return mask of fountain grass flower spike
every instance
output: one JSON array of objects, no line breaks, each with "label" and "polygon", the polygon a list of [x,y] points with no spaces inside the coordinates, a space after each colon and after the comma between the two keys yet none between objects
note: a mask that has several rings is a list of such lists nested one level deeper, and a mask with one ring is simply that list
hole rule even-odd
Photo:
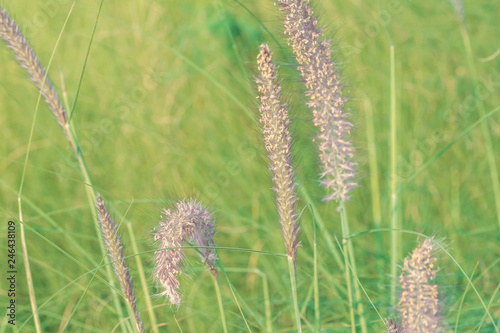
[{"label": "fountain grass flower spike", "polygon": [[316,139],[319,149],[322,167],[321,178],[321,184],[332,192],[324,197],[325,201],[335,200],[345,202],[349,200],[349,192],[358,186],[354,179],[356,175],[355,168],[357,164],[353,161],[354,149],[349,138],[350,131],[353,125],[347,120],[348,114],[342,112],[345,100],[341,95],[342,89],[338,74],[335,70],[335,64],[332,60],[331,43],[326,40],[320,40],[323,34],[322,30],[318,28],[318,21],[313,15],[313,11],[308,0],[276,0],[281,10],[286,13],[285,23],[285,32],[296,56],[298,67],[307,89],[306,94],[309,98],[308,106],[312,109],[314,123],[319,129],[319,133]]},{"label": "fountain grass flower spike", "polygon": [[133,315],[135,320],[137,331],[142,333],[144,330],[143,325],[141,321],[139,312],[137,312],[135,295],[129,270],[124,259],[123,248],[120,238],[117,233],[117,226],[109,214],[99,194],[96,195],[96,207],[98,212],[98,216],[106,248],[113,266],[115,274],[119,281],[124,297],[128,304],[131,310],[131,315]]},{"label": "fountain grass flower spike", "polygon": [[20,64],[28,73],[31,80],[41,92],[41,93],[67,138],[71,143],[67,129],[67,113],[63,106],[53,85],[47,76],[45,70],[41,65],[39,60],[35,53],[21,32],[19,28],[3,8],[0,7],[0,36],[6,43],[8,47],[12,50]]},{"label": "fountain grass flower spike", "polygon": [[199,253],[203,262],[217,279],[216,260],[216,255],[213,240],[214,234],[215,222],[212,218],[211,213],[198,202],[194,200],[177,201],[176,209],[165,209],[163,218],[155,230],[154,238],[160,249],[155,254],[155,261],[156,265],[153,277],[157,284],[164,289],[158,296],[166,296],[172,304],[179,306],[181,301],[180,290],[180,285],[177,277],[182,273],[182,269],[181,265],[184,258],[183,244],[188,241],[192,243],[196,246],[200,246]]},{"label": "fountain grass flower spike", "polygon": [[399,279],[403,291],[398,305],[402,318],[402,325],[405,332],[410,332],[433,333],[439,332],[441,328],[440,324],[438,290],[437,285],[428,283],[436,277],[436,271],[434,268],[434,263],[436,259],[434,255],[435,247],[433,240],[428,238],[412,252],[411,257],[405,258],[404,262],[403,271]]},{"label": "fountain grass flower spike", "polygon": [[272,55],[267,44],[260,45],[260,52],[258,56],[258,65],[260,74],[256,79],[258,86],[260,105],[261,123],[263,128],[264,140],[270,163],[269,167],[273,174],[274,190],[276,194],[276,200],[286,248],[288,256],[293,259],[296,266],[296,254],[299,243],[298,236],[299,228],[295,206],[297,200],[295,186],[295,177],[291,162],[291,146],[292,140],[289,131],[289,127],[290,121],[288,117],[288,110],[286,104],[280,104],[281,90],[280,84],[277,79],[276,66],[272,61]]}]

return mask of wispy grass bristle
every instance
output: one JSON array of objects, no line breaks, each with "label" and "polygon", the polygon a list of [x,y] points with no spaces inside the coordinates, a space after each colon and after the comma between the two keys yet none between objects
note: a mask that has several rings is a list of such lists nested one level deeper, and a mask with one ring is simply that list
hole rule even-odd
[{"label": "wispy grass bristle", "polygon": [[299,228],[295,206],[297,199],[296,195],[295,176],[292,166],[291,157],[291,149],[292,139],[289,132],[290,121],[286,104],[280,104],[281,90],[280,83],[277,78],[276,66],[272,61],[272,55],[267,44],[262,44],[260,48],[260,52],[257,59],[260,74],[256,79],[258,86],[260,104],[259,108],[261,116],[260,121],[262,125],[265,145],[270,163],[269,167],[273,175],[274,190],[276,194],[276,200],[286,248],[288,256],[293,259],[295,266],[297,249],[300,243],[298,238]]},{"label": "wispy grass bristle", "polygon": [[331,46],[329,40],[321,40],[323,32],[318,26],[318,21],[313,15],[313,11],[308,0],[277,0],[281,10],[286,13],[285,23],[285,32],[296,56],[298,67],[307,89],[306,94],[309,98],[308,106],[312,109],[314,123],[319,129],[319,133],[316,139],[318,145],[322,167],[321,178],[321,184],[332,192],[322,199],[326,201],[335,200],[345,202],[349,200],[349,193],[358,185],[355,180],[356,172],[356,164],[353,160],[354,148],[351,143],[349,136],[352,125],[347,119],[348,114],[343,112],[345,98],[341,95],[342,87],[332,59]]},{"label": "wispy grass bristle", "polygon": [[114,269],[115,274],[119,281],[124,297],[128,304],[131,310],[135,320],[137,330],[142,333],[144,330],[140,315],[137,310],[135,294],[128,268],[125,261],[120,237],[118,235],[117,226],[109,214],[103,201],[100,195],[97,193],[96,200],[96,207],[98,212],[98,216],[106,248]]},{"label": "wispy grass bristle", "polygon": [[155,256],[155,270],[153,276],[156,283],[164,289],[158,296],[166,296],[173,305],[180,306],[181,300],[180,289],[180,285],[177,277],[183,272],[181,265],[185,256],[182,247],[186,241],[190,241],[196,246],[200,246],[199,252],[203,262],[217,279],[216,260],[217,260],[213,241],[215,222],[212,218],[212,213],[207,209],[203,207],[201,203],[194,200],[177,201],[176,209],[165,209],[163,217],[155,231],[154,238],[161,250],[156,251]]}]

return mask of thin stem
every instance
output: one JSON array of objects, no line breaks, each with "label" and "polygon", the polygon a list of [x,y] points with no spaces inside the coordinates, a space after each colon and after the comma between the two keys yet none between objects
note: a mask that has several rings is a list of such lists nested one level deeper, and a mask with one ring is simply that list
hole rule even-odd
[{"label": "thin stem", "polygon": [[[454,331],[455,333],[458,332],[458,326],[461,312],[464,301],[469,289],[470,284],[467,284],[463,295],[461,299],[460,304],[458,308],[458,312],[455,323]],[[479,263],[480,262],[477,262],[471,275],[470,279],[472,280],[475,272]]]},{"label": "thin stem", "polygon": [[[67,122],[66,126],[70,143],[70,145],[76,153],[75,156],[84,181],[85,189],[88,203],[90,207],[94,207],[94,198],[96,197],[96,193],[92,184],[82,151],[77,143],[78,141],[75,129],[73,123],[69,124]],[[111,288],[110,289],[116,311],[120,319],[125,318],[123,312],[116,290],[114,277],[110,265],[105,265],[106,276]],[[99,244],[101,252],[103,255],[105,264],[110,262],[106,254],[103,238],[100,228],[99,220],[98,220],[95,208],[91,211],[93,211],[94,226],[99,239]],[[127,330],[123,321],[121,321],[120,326],[123,332],[126,332]]]},{"label": "thin stem", "polygon": [[313,280],[314,286],[314,297],[315,319],[315,330],[316,332],[320,332],[321,328],[320,320],[320,316],[319,293],[319,289],[318,266],[317,246],[316,237],[316,229],[314,226],[314,233],[313,254],[314,276]]},{"label": "thin stem", "polygon": [[[364,100],[364,106],[366,117],[366,130],[368,147],[369,163],[372,205],[373,226],[378,229],[382,227],[381,220],[380,190],[378,177],[379,173],[377,161],[377,154],[375,140],[375,136],[373,110],[369,99],[367,96]],[[377,269],[377,274],[380,282],[385,275],[383,254],[383,242],[382,233],[376,233],[375,236],[377,260],[376,259]],[[383,286],[379,284],[380,291]]]},{"label": "thin stem", "polygon": [[214,284],[216,291],[219,307],[224,333],[227,333],[227,326],[226,322],[224,309],[221,294],[219,284],[217,279],[211,273],[211,275],[213,278]]},{"label": "thin stem", "polygon": [[266,274],[260,270],[256,268],[225,268],[226,273],[227,272],[254,273],[258,275],[262,278],[264,302],[265,309],[266,325],[266,332],[272,333],[273,331],[272,321],[271,306],[268,281]]},{"label": "thin stem", "polygon": [[[73,123],[71,120],[77,103],[80,87],[83,79],[83,75],[89,55],[91,46],[92,45],[96,30],[99,16],[102,10],[103,0],[101,0],[98,11],[96,20],[93,29],[79,82],[75,98],[68,121],[65,123],[64,130],[68,134],[67,137],[71,147],[75,153],[79,168],[84,180],[86,193],[89,206],[94,208],[94,199],[96,196],[85,161],[83,154],[79,146],[75,128]],[[106,265],[105,268],[107,279],[109,282],[114,305],[121,320],[124,316],[116,290],[115,283],[110,265]],[[109,263],[109,259],[107,258],[102,235],[99,224],[95,208],[92,210],[94,213],[94,226],[99,239],[99,244],[104,262]],[[120,325],[122,332],[126,332],[127,330],[123,320],[122,319]]]},{"label": "thin stem", "polygon": [[[346,281],[348,285],[348,289],[349,295],[352,301],[352,288],[351,290],[352,283],[349,270],[350,266],[354,277],[358,276],[353,247],[351,239],[348,237],[350,236],[348,215],[346,209],[345,204],[342,200],[340,203],[340,211],[342,228],[343,236],[344,257],[346,270]],[[358,314],[360,317],[360,324],[362,333],[367,333],[367,325],[366,320],[364,316],[364,306],[361,299],[361,291],[358,284],[354,284],[354,294],[356,303],[356,307]],[[354,304],[350,302],[351,311],[354,311]],[[353,326],[355,331],[355,321],[353,321]],[[351,319],[353,319],[353,313],[351,313]]]},{"label": "thin stem", "polygon": [[21,198],[19,195],[18,199],[19,219],[20,223],[21,241],[23,252],[23,257],[26,274],[28,288],[30,301],[31,306],[36,329],[37,333],[42,333],[40,321],[37,308],[35,290],[34,291],[33,281],[30,268],[28,251],[26,243],[26,239],[24,229],[23,217],[22,212]]},{"label": "thin stem", "polygon": [[[155,333],[159,333],[153,307],[151,301],[149,291],[149,287],[145,275],[142,263],[140,256],[135,256],[136,263],[140,281],[141,281],[141,285],[146,297],[145,296],[146,305],[148,312],[149,317],[152,327],[152,331]],[[130,238],[132,247],[133,253],[139,253],[135,236],[132,224],[128,220],[126,223]]]},{"label": "thin stem", "polygon": [[326,241],[327,245],[340,269],[342,271],[345,267],[341,255],[339,251],[335,245],[333,240],[325,226],[325,224],[313,201],[306,188],[300,184],[298,184],[299,191],[304,199],[311,208],[316,222],[320,230],[320,232],[324,237]]},{"label": "thin stem", "polygon": [[398,197],[397,192],[397,159],[396,112],[395,76],[395,66],[394,45],[390,45],[390,95],[391,107],[390,116],[391,132],[390,136],[391,140],[390,144],[391,154],[391,230],[391,275],[392,279],[391,284],[391,304],[396,304],[396,287],[397,265],[400,258],[401,248],[401,236],[398,231],[401,227],[398,219],[397,210],[397,201]]},{"label": "thin stem", "polygon": [[351,329],[352,333],[356,333],[356,323],[354,311],[354,306],[352,288],[352,284],[349,267],[349,263],[347,241],[347,236],[349,236],[349,230],[347,218],[343,204],[340,211],[341,219],[341,223],[343,238],[342,243],[344,260],[345,262],[345,276],[347,287],[348,298],[350,313],[351,325]]},{"label": "thin stem", "polygon": [[[496,298],[496,295],[500,289],[500,284],[498,284],[497,287],[491,296],[490,301],[488,305],[487,310],[489,310],[490,309],[493,302]],[[476,333],[479,333],[482,326],[486,318],[489,311],[487,311],[483,316],[479,324],[478,323],[478,328]]]},{"label": "thin stem", "polygon": [[[486,153],[490,172],[491,182],[493,189],[494,199],[497,217],[497,221],[500,228],[500,182],[498,170],[495,160],[495,152],[493,146],[489,127],[486,122],[481,122],[481,130],[485,143]],[[486,113],[479,87],[479,81],[476,67],[474,61],[473,53],[469,36],[468,31],[463,24],[460,29],[466,54],[469,70],[473,80],[475,88],[475,96],[477,100],[478,108],[481,117],[483,117]]]},{"label": "thin stem", "polygon": [[271,312],[271,306],[269,290],[268,282],[267,277],[264,273],[259,270],[258,273],[261,277],[263,281],[263,285],[264,301],[265,305],[266,327],[268,331],[268,332],[272,333],[273,331]]},{"label": "thin stem", "polygon": [[290,276],[291,286],[292,296],[297,328],[298,332],[300,333],[302,332],[300,316],[300,311],[299,311],[297,294],[296,277],[295,267],[293,258],[289,256],[288,259],[289,272]]}]

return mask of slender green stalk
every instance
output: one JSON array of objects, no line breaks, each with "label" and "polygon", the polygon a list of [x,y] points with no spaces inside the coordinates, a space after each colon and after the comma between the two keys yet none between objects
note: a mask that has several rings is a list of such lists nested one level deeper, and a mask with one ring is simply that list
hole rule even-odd
[{"label": "slender green stalk", "polygon": [[391,230],[391,275],[392,279],[391,286],[391,304],[396,304],[396,290],[397,264],[400,259],[401,249],[401,236],[398,231],[401,227],[398,217],[397,206],[398,193],[397,192],[397,139],[396,104],[395,81],[395,64],[394,45],[390,45],[390,50],[390,131],[390,146],[391,156],[390,160],[391,166]]},{"label": "slender green stalk", "polygon": [[[459,306],[457,315],[455,323],[454,332],[457,333],[458,331],[458,325],[460,317],[461,312],[465,298],[468,292],[470,284],[467,284],[463,295],[462,296]],[[477,262],[471,275],[470,278],[472,280],[475,272],[479,263],[480,262]]]},{"label": "slender green stalk", "polygon": [[[238,300],[237,294],[237,292],[233,285],[230,281],[228,276],[221,261],[217,262],[219,268],[222,272],[227,282],[233,297],[242,317],[249,332],[253,332],[252,331],[245,316]],[[249,312],[251,312],[253,316],[257,319],[257,317],[253,313],[251,308],[245,303],[243,299],[242,298],[241,300]],[[238,295],[241,298],[241,296]]]},{"label": "slender green stalk", "polygon": [[30,301],[31,306],[36,330],[37,333],[42,333],[41,326],[37,308],[35,291],[34,289],[30,266],[29,262],[29,258],[26,240],[24,229],[23,217],[22,212],[21,198],[22,197],[18,196],[18,201],[19,217],[20,225],[21,241],[23,252],[23,257],[25,269]]},{"label": "slender green stalk", "polygon": [[264,300],[265,305],[266,327],[268,331],[268,332],[272,333],[273,331],[272,321],[271,314],[271,306],[269,290],[268,282],[267,277],[262,271],[258,270],[257,269],[259,275],[261,276],[263,282],[263,286]]},{"label": "slender green stalk", "polygon": [[[348,296],[351,314],[351,318],[353,333],[356,329],[356,324],[354,316],[354,303],[352,297],[353,296],[352,281],[349,268],[349,266],[354,276],[358,276],[353,247],[351,237],[350,239],[349,223],[347,211],[344,202],[340,200],[340,207],[339,205],[341,220],[341,224],[343,236],[343,253],[346,267],[345,272]],[[358,284],[354,284],[354,295],[356,303],[356,307],[360,320],[361,329],[363,333],[367,333],[367,324],[364,315],[364,306],[361,299],[361,291]]]},{"label": "slender green stalk", "polygon": [[[375,142],[373,110],[368,97],[366,97],[363,104],[366,116],[366,131],[368,147],[369,166],[370,174],[371,196],[373,223],[374,227],[378,229],[382,227],[381,220],[380,189],[378,177],[379,171],[377,161],[377,154]],[[383,249],[383,242],[382,233],[376,233],[375,235],[377,259],[376,261],[378,278],[380,282],[385,275],[384,261],[382,257]],[[379,284],[379,288],[383,287]]]},{"label": "slender green stalk", "polygon": [[[486,122],[481,122],[481,130],[485,143],[486,152],[489,168],[494,197],[495,206],[497,217],[498,226],[500,227],[500,182],[498,169],[495,160],[496,155],[493,146],[489,127]],[[481,117],[483,117],[486,113],[484,104],[479,87],[479,80],[476,67],[474,62],[474,58],[470,39],[466,25],[461,25],[460,30],[466,54],[470,74],[472,77],[475,87],[475,97],[477,100],[478,109]]]},{"label": "slender green stalk", "polygon": [[[139,276],[141,283],[142,289],[145,294],[144,296],[149,317],[152,327],[152,332],[159,333],[156,319],[150,297],[149,290],[149,286],[146,279],[143,266],[141,261],[140,256],[135,256],[135,259]],[[128,220],[126,223],[127,229],[129,233],[133,253],[139,253],[136,240],[135,235],[132,224]]]},{"label": "slender green stalk", "polygon": [[266,322],[266,331],[270,333],[274,332],[273,331],[272,320],[271,306],[268,281],[266,274],[260,270],[256,268],[248,269],[250,268],[225,268],[226,272],[254,273],[258,275],[262,278],[263,293],[264,301],[265,312]]},{"label": "slender green stalk", "polygon": [[[102,9],[103,0],[101,0],[99,7],[97,18],[94,25],[83,67],[77,91],[68,121],[64,123],[63,129],[66,134],[71,147],[75,153],[78,165],[84,181],[87,199],[90,207],[94,207],[94,199],[96,195],[85,161],[83,154],[78,144],[78,141],[74,124],[71,120],[78,100],[78,95],[82,81],[91,45],[96,31],[99,15]],[[109,281],[111,294],[115,308],[120,319],[125,318],[123,312],[116,290],[115,283],[110,265],[105,265],[105,269],[107,280]],[[104,246],[103,237],[100,231],[100,227],[96,209],[93,208],[94,216],[94,227],[99,239],[99,246],[105,263],[109,263],[109,259],[106,255],[106,251]],[[126,332],[127,330],[122,320],[120,324],[122,332]]]},{"label": "slender green stalk", "polygon": [[[500,289],[500,284],[497,284],[497,286],[495,290],[491,296],[490,301],[487,307],[487,310],[489,310],[490,309],[492,304],[496,298],[496,296],[498,292]],[[478,328],[476,333],[479,333],[482,326],[487,317],[489,311],[485,312],[485,313],[482,318],[479,324],[478,323]]]},{"label": "slender green stalk", "polygon": [[293,258],[289,256],[288,259],[289,272],[290,276],[291,285],[292,297],[295,315],[296,320],[296,324],[298,332],[301,333],[302,331],[300,316],[300,310],[299,312],[297,293],[296,276],[294,260]]},{"label": "slender green stalk", "polygon": [[344,263],[338,249],[334,244],[332,237],[331,237],[319,212],[317,209],[315,204],[305,187],[299,184],[299,190],[303,198],[310,207],[312,211],[316,222],[319,228],[320,233],[324,238],[328,247],[332,254],[340,270],[342,270],[345,268]]},{"label": "slender green stalk", "polygon": [[321,327],[320,320],[320,316],[319,293],[319,289],[318,266],[317,246],[316,233],[316,227],[314,223],[314,232],[313,255],[313,270],[314,298],[315,320],[315,331],[320,333]]},{"label": "slender green stalk", "polygon": [[350,311],[351,329],[352,333],[356,333],[356,323],[354,310],[354,306],[352,286],[352,280],[350,275],[349,262],[349,254],[347,237],[349,236],[349,228],[347,216],[344,205],[342,204],[340,212],[341,218],[341,225],[343,237],[342,245],[345,264],[345,276],[347,288],[348,298],[348,302]]},{"label": "slender green stalk", "polygon": [[227,333],[228,332],[227,328],[227,324],[226,322],[224,309],[221,294],[219,284],[217,278],[213,275],[212,275],[217,296],[221,318],[222,323],[223,327],[224,333]]},{"label": "slender green stalk", "polygon": [[[70,145],[76,153],[75,157],[76,157],[79,168],[84,181],[85,189],[88,202],[91,207],[94,207],[94,198],[96,197],[96,193],[92,184],[83,154],[77,142],[78,141],[73,123],[66,123],[67,132]],[[101,231],[96,209],[93,208],[94,216],[94,226],[99,239],[99,244],[100,250],[103,255],[103,259],[106,264],[105,269],[107,280],[109,282],[111,294],[115,308],[120,319],[125,318],[122,307],[119,300],[115,280],[112,271],[109,259],[106,254],[103,237]],[[123,332],[127,331],[123,320],[122,319],[120,326]]]}]

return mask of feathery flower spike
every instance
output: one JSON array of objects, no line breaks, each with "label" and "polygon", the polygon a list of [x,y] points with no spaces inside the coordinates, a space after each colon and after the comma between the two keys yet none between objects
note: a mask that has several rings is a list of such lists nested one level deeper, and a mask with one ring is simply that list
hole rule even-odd
[{"label": "feathery flower spike", "polygon": [[141,333],[145,331],[136,307],[136,301],[129,270],[124,259],[123,248],[120,238],[117,233],[117,226],[109,214],[99,194],[96,195],[96,207],[98,211],[98,216],[106,247],[110,258],[113,265],[114,271],[118,279],[126,301],[127,301],[133,313],[137,329]]},{"label": "feathery flower spike", "polygon": [[215,223],[211,216],[211,213],[198,202],[194,200],[188,200],[186,201],[178,201],[175,209],[164,210],[164,217],[155,231],[154,239],[162,250],[156,251],[155,256],[156,267],[153,277],[157,284],[162,286],[165,290],[158,295],[161,296],[166,296],[172,304],[179,306],[181,301],[180,293],[180,286],[177,276],[182,273],[181,263],[184,258],[184,251],[181,247],[185,241],[192,241],[196,246],[205,247],[199,249],[202,260],[207,267],[217,279],[216,261],[216,257],[213,240]]},{"label": "feathery flower spike", "polygon": [[435,250],[435,246],[432,239],[427,239],[413,251],[410,257],[405,258],[404,262],[403,271],[399,279],[403,291],[398,306],[402,316],[402,324],[405,332],[434,333],[439,332],[441,319],[438,312],[439,308],[438,293],[437,285],[433,284],[429,284],[429,280],[433,280],[437,274],[434,268],[434,263],[436,259],[433,254]]},{"label": "feathery flower spike", "polygon": [[4,9],[0,7],[0,36],[6,43],[8,47],[12,50],[20,64],[28,73],[31,80],[41,92],[46,102],[53,113],[57,121],[62,128],[65,135],[70,142],[69,135],[66,130],[67,120],[67,114],[57,93],[53,85],[48,77],[38,58],[19,28]]},{"label": "feathery flower spike", "polygon": [[269,167],[273,174],[274,190],[276,194],[276,200],[286,248],[288,256],[293,259],[295,264],[297,248],[299,244],[298,236],[299,228],[295,206],[297,200],[294,179],[295,177],[291,163],[291,145],[292,141],[289,131],[290,120],[288,118],[288,110],[286,104],[280,104],[281,90],[280,84],[277,79],[276,66],[272,61],[272,55],[267,44],[260,45],[260,52],[257,59],[260,75],[255,79],[258,86],[260,105],[261,121],[263,128],[264,140],[270,163]]},{"label": "feathery flower spike", "polygon": [[357,164],[353,161],[354,149],[348,136],[353,125],[347,119],[348,114],[342,112],[345,100],[341,95],[342,88],[332,58],[330,41],[320,39],[323,33],[318,27],[318,21],[314,16],[308,0],[277,0],[281,10],[286,13],[285,26],[285,32],[296,56],[298,67],[307,89],[306,95],[311,99],[307,104],[313,111],[314,124],[319,128],[319,133],[316,139],[318,145],[322,167],[321,178],[321,184],[332,192],[322,199],[326,201],[335,200],[345,202],[349,200],[349,192],[358,186],[354,179],[356,175],[355,168]]}]

